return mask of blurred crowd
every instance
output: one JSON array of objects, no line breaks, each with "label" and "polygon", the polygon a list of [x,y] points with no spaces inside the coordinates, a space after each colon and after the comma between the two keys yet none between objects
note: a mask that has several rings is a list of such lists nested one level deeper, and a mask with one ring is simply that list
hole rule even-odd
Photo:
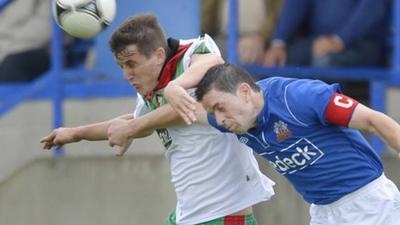
[{"label": "blurred crowd", "polygon": [[0,12],[0,82],[4,83],[21,82],[31,81],[41,74],[48,70],[50,65],[49,60],[49,44],[51,36],[51,27],[50,12],[49,8],[50,4],[50,0],[14,0],[12,1],[4,1],[3,7]]},{"label": "blurred crowd", "polygon": [[[373,0],[238,0],[239,5],[238,32],[239,37],[238,48],[238,57],[241,64],[246,64],[272,67],[295,66],[307,66],[323,68],[352,67],[383,67],[388,65],[390,54],[390,42],[391,0],[385,0],[379,1]],[[212,0],[202,0],[202,32],[211,34],[216,40],[222,50],[226,53],[227,20],[229,19],[228,8],[229,0],[216,1]],[[358,82],[340,81],[346,93],[355,97],[366,103],[368,99],[368,82]]]},{"label": "blurred crowd", "polygon": [[[44,74],[50,67],[50,43],[52,35],[51,26],[51,0],[0,0],[1,5],[0,14],[0,83],[12,83],[29,82]],[[74,38],[66,34],[63,39],[65,60],[64,61],[65,66],[70,67],[82,64],[92,40],[85,40]]]},{"label": "blurred crowd", "polygon": [[[390,35],[389,30],[391,17],[390,8],[390,0],[239,0],[238,29],[239,33],[238,44],[238,56],[241,64],[247,64],[272,67],[293,66],[334,67],[383,67],[388,65],[390,53]],[[5,83],[31,81],[48,70],[50,64],[49,49],[49,44],[51,37],[50,0],[12,0],[0,10],[0,82]],[[227,25],[229,17],[228,7],[230,0],[201,0],[201,32],[210,34],[216,41],[224,54],[226,51]],[[66,61],[74,63],[74,53],[70,57],[67,50]],[[67,48],[71,44],[80,43],[68,41]],[[362,89],[366,89],[367,83],[362,83]]]},{"label": "blurred crowd", "polygon": [[[384,66],[388,49],[390,12],[389,0],[376,1],[371,0],[264,0],[238,0],[239,6],[239,36],[238,51],[240,63],[270,66],[298,66],[331,67]],[[216,39],[220,47],[225,51],[225,41],[227,34],[228,8],[229,0],[216,1],[212,0],[202,0],[202,33],[208,33]]]}]

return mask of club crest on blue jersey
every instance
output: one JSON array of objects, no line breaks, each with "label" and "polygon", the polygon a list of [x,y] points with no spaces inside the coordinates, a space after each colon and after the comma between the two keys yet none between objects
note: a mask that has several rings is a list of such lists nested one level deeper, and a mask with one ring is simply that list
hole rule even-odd
[{"label": "club crest on blue jersey", "polygon": [[247,137],[243,137],[243,136],[239,138],[239,141],[244,144],[247,144],[249,140]]},{"label": "club crest on blue jersey", "polygon": [[311,165],[315,164],[324,154],[319,148],[312,143],[306,138],[302,138],[288,147],[274,153],[268,156],[269,162],[277,171],[283,175],[287,174],[291,174],[304,169]]},{"label": "club crest on blue jersey", "polygon": [[286,123],[280,120],[274,123],[274,131],[276,134],[276,139],[280,142],[284,141],[286,139],[292,135],[292,133],[288,128]]}]

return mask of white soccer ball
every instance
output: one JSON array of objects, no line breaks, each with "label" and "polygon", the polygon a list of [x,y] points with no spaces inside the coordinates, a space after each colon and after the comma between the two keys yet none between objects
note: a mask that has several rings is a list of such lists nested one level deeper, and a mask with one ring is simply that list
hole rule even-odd
[{"label": "white soccer ball", "polygon": [[53,0],[53,15],[57,23],[64,31],[72,36],[79,38],[91,38],[95,36],[109,25],[113,20],[115,16],[116,10],[116,0]]}]

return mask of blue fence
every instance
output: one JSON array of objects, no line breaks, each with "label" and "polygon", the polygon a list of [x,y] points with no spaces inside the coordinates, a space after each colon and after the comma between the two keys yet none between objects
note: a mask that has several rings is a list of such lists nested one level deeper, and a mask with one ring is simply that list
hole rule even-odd
[{"label": "blue fence", "polygon": [[13,1],[11,0],[0,0],[0,11],[5,7],[11,2]]},{"label": "blue fence", "polygon": [[[84,98],[99,97],[132,96],[136,93],[129,84],[123,80],[122,72],[115,63],[112,55],[108,48],[108,39],[111,33],[123,20],[132,15],[143,12],[151,12],[157,15],[160,23],[165,29],[166,35],[182,38],[192,38],[200,34],[200,0],[194,0],[190,1],[182,0],[170,0],[166,2],[158,0],[148,0],[144,2],[139,0],[117,0],[117,13],[116,17],[110,26],[103,32],[94,39],[94,47],[96,54],[96,66],[90,70],[82,67],[74,68],[63,68],[63,33],[53,20],[53,35],[51,45],[51,69],[45,74],[31,83],[27,84],[0,84],[0,117],[7,113],[17,105],[25,100],[36,99],[51,99],[53,103],[53,123],[54,127],[59,127],[63,125],[63,100],[67,98]],[[59,149],[54,152],[55,156],[60,156],[64,154],[62,150]],[[3,7],[13,0],[0,1],[0,6]]]},{"label": "blue fence", "polygon": [[[52,100],[54,113],[53,122],[55,128],[63,125],[63,99],[68,98],[110,97],[119,96],[134,95],[134,92],[127,82],[123,82],[121,72],[115,63],[108,49],[107,40],[113,29],[127,17],[136,13],[150,11],[157,15],[161,23],[166,29],[167,35],[183,38],[190,38],[199,34],[200,22],[200,4],[199,0],[188,1],[184,0],[170,0],[166,2],[158,0],[149,0],[145,2],[137,0],[118,0],[117,11],[117,17],[108,29],[95,39],[95,49],[97,54],[96,67],[92,69],[78,68],[69,69],[63,68],[63,54],[62,33],[55,23],[53,23],[52,54],[52,66],[48,72],[30,84],[6,85],[0,85],[0,116],[5,114],[21,102],[28,99],[41,99],[46,98]],[[385,93],[386,87],[400,84],[400,0],[394,0],[393,15],[393,31],[394,29],[392,64],[389,69],[373,69],[359,68],[345,69],[341,68],[319,69],[300,67],[270,68],[243,65],[250,73],[263,76],[270,75],[289,76],[313,78],[329,78],[347,80],[366,80],[370,82],[371,107],[380,111],[385,111]],[[230,14],[228,42],[228,52],[227,59],[232,63],[238,63],[237,50],[238,0],[230,0]],[[376,137],[372,137],[371,143],[378,152],[383,152],[385,145]],[[10,0],[0,0],[0,11]],[[56,156],[63,155],[63,151],[59,150],[55,152]]]}]

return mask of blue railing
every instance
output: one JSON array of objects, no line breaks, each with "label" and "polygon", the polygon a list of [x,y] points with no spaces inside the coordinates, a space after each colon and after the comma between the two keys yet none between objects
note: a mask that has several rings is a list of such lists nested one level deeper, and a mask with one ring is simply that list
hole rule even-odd
[{"label": "blue railing", "polygon": [[[53,36],[51,44],[52,53],[51,56],[51,68],[48,77],[50,77],[50,84],[52,92],[53,104],[53,127],[55,128],[59,127],[63,125],[63,84],[62,80],[63,60],[63,45],[62,41],[63,39],[61,31],[57,26],[57,25],[53,19],[52,26]],[[60,156],[64,155],[64,151],[59,148],[54,151],[54,156]]]},{"label": "blue railing", "polygon": [[0,0],[0,11],[5,7],[11,2],[13,1],[11,0]]},{"label": "blue railing", "polygon": [[[63,125],[63,111],[62,104],[64,98],[85,98],[90,97],[132,95],[132,88],[125,82],[85,82],[93,71],[88,71],[81,68],[76,70],[72,69],[65,70],[63,67],[62,33],[55,23],[53,23],[52,54],[51,60],[52,65],[49,71],[44,75],[30,84],[0,85],[0,117],[12,109],[18,104],[26,99],[47,98],[52,100],[53,104],[53,124],[55,128]],[[394,32],[392,58],[392,66],[388,69],[355,68],[349,69],[337,68],[321,69],[302,67],[269,68],[244,65],[252,74],[266,76],[271,75],[290,76],[314,78],[328,78],[352,80],[368,80],[370,83],[370,98],[371,107],[380,111],[385,111],[385,90],[387,86],[394,85],[400,85],[400,37],[400,23],[400,0],[394,0],[393,11],[393,28]],[[238,63],[237,48],[238,3],[237,0],[230,0],[230,14],[228,42],[228,53],[227,60],[233,63]],[[384,151],[384,144],[376,137],[372,137],[371,141],[373,146],[379,152]],[[10,1],[12,0],[0,0],[0,8]],[[159,6],[159,2],[153,1],[149,1],[150,3],[142,6],[148,7],[151,2]],[[65,79],[75,79],[79,82],[65,82]],[[62,150],[54,152],[56,156],[63,155]],[[123,2],[132,4],[133,0],[128,0],[124,1],[120,0],[119,4]],[[138,4],[133,8],[138,8]],[[189,4],[184,7],[188,8]],[[162,22],[167,20],[159,20]]]},{"label": "blue railing", "polygon": [[[25,100],[34,99],[48,99],[52,100],[53,106],[53,127],[59,127],[63,125],[63,99],[68,98],[112,97],[117,96],[132,96],[136,93],[129,84],[123,80],[121,72],[113,61],[113,57],[108,49],[107,40],[112,31],[112,26],[119,24],[129,16],[142,12],[147,12],[151,11],[158,16],[160,22],[166,29],[167,35],[185,38],[190,38],[200,34],[200,0],[194,0],[190,1],[171,0],[166,4],[175,6],[172,8],[167,7],[157,0],[148,0],[144,3],[139,0],[118,0],[117,8],[118,12],[116,18],[109,28],[96,37],[97,45],[95,47],[98,54],[96,68],[90,69],[86,69],[82,67],[76,68],[63,68],[63,35],[61,31],[54,21],[52,27],[53,33],[51,45],[51,66],[50,70],[34,81],[28,84],[0,84],[0,117],[7,113],[17,105]],[[64,153],[60,148],[54,152],[54,156],[62,156]],[[4,6],[13,0],[0,0],[0,6]],[[171,15],[177,15],[172,18]]]}]

